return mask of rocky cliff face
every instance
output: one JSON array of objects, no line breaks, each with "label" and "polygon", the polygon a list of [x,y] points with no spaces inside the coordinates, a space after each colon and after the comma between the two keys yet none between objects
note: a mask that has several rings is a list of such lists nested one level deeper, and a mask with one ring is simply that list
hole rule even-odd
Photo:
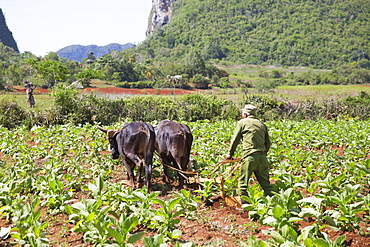
[{"label": "rocky cliff face", "polygon": [[172,8],[171,10],[172,4],[177,0],[152,0],[152,8],[151,13],[149,19],[148,28],[146,34],[146,36],[148,36],[156,30],[166,25],[169,21],[172,13]]},{"label": "rocky cliff face", "polygon": [[5,45],[14,49],[14,51],[19,53],[19,51],[16,42],[13,37],[12,33],[8,28],[6,24],[5,18],[1,8],[0,9],[0,42],[1,42]]}]

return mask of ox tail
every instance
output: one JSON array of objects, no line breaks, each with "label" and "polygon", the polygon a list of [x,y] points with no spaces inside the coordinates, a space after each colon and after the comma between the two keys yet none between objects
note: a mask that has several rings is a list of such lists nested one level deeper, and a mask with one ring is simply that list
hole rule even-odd
[{"label": "ox tail", "polygon": [[152,153],[154,147],[154,143],[155,141],[154,139],[151,143],[152,134],[153,136],[154,130],[153,133],[151,132],[149,126],[144,126],[144,123],[141,123],[141,131],[143,131],[146,135],[146,144],[144,158],[146,161],[148,157],[147,156]]},{"label": "ox tail", "polygon": [[[189,156],[188,153],[190,153],[190,149],[189,151],[187,145],[187,136],[185,132],[181,130],[179,132],[174,135],[181,136],[181,138],[176,138],[174,139],[178,140],[176,144],[175,142],[176,148],[178,150],[182,150],[187,152],[183,153],[181,152],[182,155],[179,157],[174,157],[178,166],[177,168],[183,171],[186,171],[187,169],[188,164],[185,164],[184,163],[184,158]],[[186,165],[186,167],[182,167],[185,166]]]}]

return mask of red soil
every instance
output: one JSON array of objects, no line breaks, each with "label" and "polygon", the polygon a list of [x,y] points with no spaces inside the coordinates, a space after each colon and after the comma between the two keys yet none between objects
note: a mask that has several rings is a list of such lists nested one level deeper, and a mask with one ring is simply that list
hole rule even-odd
[{"label": "red soil", "polygon": [[[47,89],[41,88],[42,87],[38,87],[33,91],[35,95],[36,94],[48,93],[51,92]],[[25,87],[19,86],[14,86],[13,89],[15,93],[26,93],[26,91]]]},{"label": "red soil", "polygon": [[[202,90],[195,90],[173,89],[154,89],[150,88],[140,89],[132,89],[113,87],[114,86],[110,87],[101,88],[89,87],[81,90],[81,92],[88,92],[108,94],[116,94],[139,95],[143,95],[147,94],[154,95],[180,95],[189,94]],[[50,90],[39,87],[38,87],[34,90],[34,94],[39,94],[48,93],[51,91]],[[26,93],[26,91],[24,87],[20,86],[14,86],[13,88],[15,93]]]},{"label": "red soil", "polygon": [[161,89],[154,89],[150,88],[140,89],[132,89],[122,88],[112,87],[108,87],[106,88],[85,88],[83,91],[99,93],[110,94],[118,94],[139,95],[149,94],[154,95],[178,95],[189,94],[195,92],[196,92],[196,90],[192,90],[174,89],[165,89],[167,90]]}]

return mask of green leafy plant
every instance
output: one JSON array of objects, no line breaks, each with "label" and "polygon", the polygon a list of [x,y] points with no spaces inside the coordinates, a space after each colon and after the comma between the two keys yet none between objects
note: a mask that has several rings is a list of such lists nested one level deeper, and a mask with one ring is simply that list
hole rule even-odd
[{"label": "green leafy plant", "polygon": [[114,216],[109,216],[109,218],[112,224],[112,227],[107,228],[108,234],[109,237],[113,237],[117,243],[118,244],[112,244],[111,246],[127,247],[132,246],[134,246],[132,244],[140,240],[144,234],[144,232],[138,232],[134,234],[130,234],[137,226],[139,222],[139,220],[137,216],[133,215],[131,215],[127,217],[123,214],[122,213],[119,217],[115,214]]},{"label": "green leafy plant", "polygon": [[11,205],[13,214],[12,221],[15,227],[12,230],[11,236],[15,239],[22,245],[27,245],[35,247],[49,246],[49,240],[46,236],[47,232],[44,232],[48,225],[48,221],[41,222],[39,221],[41,216],[41,207],[39,207],[40,203],[40,199],[36,197],[32,197],[30,203],[23,204],[22,201],[18,200]]},{"label": "green leafy plant", "polygon": [[181,236],[181,230],[176,229],[176,225],[180,223],[180,219],[176,218],[184,214],[185,210],[181,209],[177,211],[176,209],[182,198],[175,198],[164,201],[156,197],[153,202],[161,205],[161,208],[155,211],[155,215],[152,219],[151,228],[157,229],[159,233],[164,234],[172,239],[177,238]]},{"label": "green leafy plant", "polygon": [[245,200],[248,203],[242,204],[242,208],[249,211],[249,218],[254,219],[263,219],[267,213],[272,202],[272,198],[271,197],[267,198],[263,196],[263,192],[257,189],[259,185],[257,184],[252,184],[254,185],[248,187],[248,196],[241,196],[241,199]]},{"label": "green leafy plant", "polygon": [[176,193],[177,196],[182,199],[178,202],[177,208],[180,208],[184,213],[185,217],[190,218],[188,219],[193,219],[197,216],[195,216],[195,211],[198,209],[199,205],[196,198],[192,195],[191,191],[183,189],[181,189],[181,191]]},{"label": "green leafy plant", "polygon": [[292,234],[292,230],[297,232],[298,226],[295,222],[303,220],[303,218],[299,217],[300,209],[297,200],[301,197],[292,187],[284,191],[281,189],[280,193],[276,193],[272,199],[273,203],[273,207],[268,211],[268,216],[262,220],[263,224],[272,226],[279,231],[280,235],[284,231],[284,234]]},{"label": "green leafy plant", "polygon": [[70,220],[77,222],[75,226],[72,231],[84,233],[84,239],[88,242],[96,244],[102,244],[106,242],[108,238],[108,229],[112,223],[109,219],[108,214],[110,207],[106,206],[102,207],[102,200],[88,199],[83,199],[83,200],[72,205],[66,205],[65,210],[69,215]]}]

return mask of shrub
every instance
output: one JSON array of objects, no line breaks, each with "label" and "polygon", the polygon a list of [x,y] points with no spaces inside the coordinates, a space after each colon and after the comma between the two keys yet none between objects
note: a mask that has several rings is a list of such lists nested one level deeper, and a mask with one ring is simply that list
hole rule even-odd
[{"label": "shrub", "polygon": [[277,100],[264,96],[250,95],[246,94],[244,97],[243,102],[246,104],[252,104],[256,106],[257,105],[259,118],[263,119],[264,121],[271,120],[275,120],[279,118],[280,118],[281,111],[284,107],[285,103],[277,101]]},{"label": "shrub", "polygon": [[194,77],[190,79],[190,83],[193,83],[195,88],[200,89],[206,89],[208,88],[209,80],[210,79],[206,79],[203,75],[199,74],[195,74],[197,75],[194,75]]},{"label": "shrub", "polygon": [[1,125],[9,129],[13,128],[24,123],[28,120],[28,115],[26,111],[20,106],[16,103],[14,102],[10,102],[3,100],[0,103],[0,125]]},{"label": "shrub", "polygon": [[186,121],[194,121],[207,119],[211,120],[222,119],[226,119],[230,118],[232,119],[236,119],[240,117],[240,111],[237,107],[232,101],[228,100],[223,100],[218,98],[214,95],[194,94],[188,94],[190,95],[185,95],[178,100],[177,103],[182,110],[179,113],[179,118]]},{"label": "shrub", "polygon": [[104,98],[100,98],[93,94],[80,94],[75,90],[70,88],[66,89],[60,87],[53,90],[53,96],[55,97],[55,101],[56,111],[60,112],[62,121],[66,122],[71,122],[75,124],[92,123],[96,121],[106,124],[114,122],[118,120],[120,116],[123,107],[122,102],[118,101],[110,101]]},{"label": "shrub", "polygon": [[[4,101],[0,102],[0,125],[10,129],[20,125],[30,127],[34,125],[41,125],[46,126],[54,124],[62,124],[66,123],[81,124],[98,122],[104,125],[110,125],[123,119],[129,119],[148,122],[169,119],[177,121],[193,121],[204,120],[215,121],[223,119],[240,119],[241,113],[239,107],[232,101],[218,98],[214,95],[197,93],[174,97],[152,95],[136,96],[114,100],[99,97],[94,94],[78,94],[76,89],[54,88],[53,94],[55,98],[55,108],[45,112],[27,111],[21,107],[17,103]],[[289,102],[278,101],[269,97],[245,94],[242,104],[252,104],[258,106],[258,117],[262,120],[267,121],[280,119],[303,120],[316,120],[320,118],[334,119],[342,116],[367,120],[370,116],[370,96],[362,91],[358,96],[350,96],[341,101],[330,100],[321,103],[310,100],[294,104]]]},{"label": "shrub", "polygon": [[117,81],[113,81],[112,83],[115,87],[124,88],[129,88],[131,87],[129,83],[127,81],[121,82]]},{"label": "shrub", "polygon": [[344,99],[340,102],[343,114],[347,114],[346,115],[354,118],[358,118],[364,120],[369,119],[370,117],[370,95],[363,91],[362,90],[358,96],[349,96]]},{"label": "shrub", "polygon": [[264,91],[268,91],[272,89],[275,89],[278,85],[278,84],[275,80],[271,79],[259,79],[256,84],[255,87],[258,91],[262,92]]},{"label": "shrub", "polygon": [[130,118],[136,121],[140,120],[149,122],[155,120],[173,119],[173,120],[177,119],[177,112],[179,108],[171,98],[164,96],[157,96],[147,95],[145,96],[134,96],[124,101],[124,107],[122,117],[126,118]]},{"label": "shrub", "polygon": [[219,83],[221,88],[230,88],[232,87],[230,83],[229,78],[225,77],[224,77],[222,78],[221,78]]}]

